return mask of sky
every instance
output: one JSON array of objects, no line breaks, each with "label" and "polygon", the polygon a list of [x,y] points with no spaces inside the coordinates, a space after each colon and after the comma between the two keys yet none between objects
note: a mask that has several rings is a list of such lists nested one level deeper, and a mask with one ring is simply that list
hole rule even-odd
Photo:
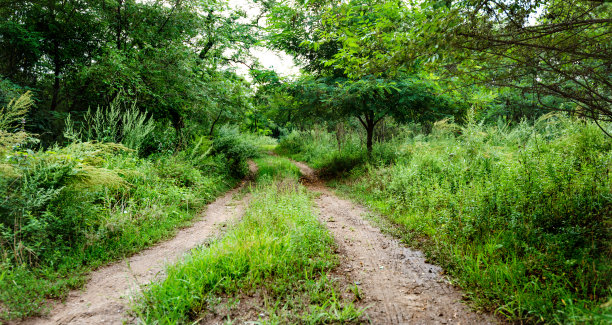
[{"label": "sky", "polygon": [[[280,75],[285,77],[299,74],[299,68],[294,63],[292,57],[283,52],[270,50],[263,48],[257,48],[252,50],[253,57],[256,57],[264,68],[273,69]],[[230,7],[244,10],[247,14],[249,18],[255,17],[260,12],[257,6],[249,0],[228,0]],[[238,73],[247,77],[248,77],[248,69],[242,65],[237,65],[236,68]]]}]

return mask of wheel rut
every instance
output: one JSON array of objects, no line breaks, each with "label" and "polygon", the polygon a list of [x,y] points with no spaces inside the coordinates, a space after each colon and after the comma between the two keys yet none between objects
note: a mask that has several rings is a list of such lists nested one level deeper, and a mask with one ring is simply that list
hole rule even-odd
[{"label": "wheel rut", "polygon": [[358,288],[368,317],[372,324],[494,324],[499,322],[493,317],[474,312],[462,302],[462,294],[442,276],[440,267],[427,263],[423,254],[406,246],[396,239],[386,235],[363,218],[369,211],[365,208],[338,197],[319,180],[313,170],[303,163],[294,162],[300,169],[303,175],[303,182],[308,188],[322,194],[315,200],[321,222],[325,224],[335,238],[341,258],[340,271]]},{"label": "wheel rut", "polygon": [[[249,193],[238,199],[233,199],[236,194],[248,183],[244,180],[240,186],[230,191],[210,204],[198,219],[190,226],[179,231],[174,238],[142,251],[136,255],[103,267],[91,273],[90,279],[84,289],[71,291],[65,302],[56,304],[47,317],[32,318],[21,321],[20,324],[122,324],[126,322],[130,323],[136,321],[127,314],[133,296],[137,294],[141,287],[155,280],[163,279],[166,265],[176,262],[192,249],[204,243],[218,233],[219,228],[227,223],[240,217],[243,213],[250,197]],[[256,169],[255,165],[251,163],[250,168],[253,173]]]}]

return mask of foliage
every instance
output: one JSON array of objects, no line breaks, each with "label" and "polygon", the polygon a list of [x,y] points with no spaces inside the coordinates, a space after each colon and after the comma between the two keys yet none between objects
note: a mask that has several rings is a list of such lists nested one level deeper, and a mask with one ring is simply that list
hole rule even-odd
[{"label": "foliage", "polygon": [[[313,168],[317,169],[321,178],[330,179],[347,176],[355,168],[362,167],[366,164],[379,165],[386,165],[394,163],[401,158],[401,153],[396,148],[401,146],[400,137],[396,136],[394,141],[379,142],[374,145],[370,154],[365,150],[364,139],[358,136],[355,129],[349,131],[341,141],[339,147],[337,135],[321,129],[315,129],[308,132],[302,132],[294,131],[281,139],[278,146],[275,150],[278,154],[285,155],[297,160],[308,162]],[[402,135],[404,130],[397,133]]]},{"label": "foliage", "polygon": [[131,149],[115,143],[79,142],[45,151],[26,151],[14,150],[3,156],[0,165],[3,171],[0,175],[0,253],[2,260],[0,267],[0,301],[4,307],[0,318],[7,319],[39,314],[45,310],[44,299],[50,297],[62,298],[73,288],[81,286],[88,271],[106,262],[132,254],[173,234],[176,228],[188,222],[201,207],[234,184],[229,167],[221,157],[207,157],[193,161],[185,152],[174,155],[160,154],[146,159],[138,158]]},{"label": "foliage", "polygon": [[[155,322],[165,324],[186,323],[212,312],[215,306],[213,297],[222,296],[231,298],[258,293],[271,300],[271,310],[267,310],[269,317],[280,323],[305,323],[315,319],[326,323],[330,322],[345,323],[358,320],[363,311],[357,309],[349,302],[341,298],[333,284],[328,278],[327,272],[337,264],[333,249],[333,240],[312,212],[312,200],[303,187],[288,179],[272,181],[269,174],[284,175],[286,171],[267,172],[274,168],[283,169],[288,161],[278,165],[272,161],[279,158],[262,159],[264,174],[259,175],[260,183],[253,191],[249,206],[240,223],[232,227],[223,238],[194,251],[181,262],[168,268],[166,279],[147,288],[136,311],[144,322]],[[283,309],[273,307],[283,305]]]},{"label": "foliage", "polygon": [[258,149],[254,144],[243,137],[240,133],[237,128],[225,126],[218,130],[218,132],[213,142],[213,154],[222,155],[226,161],[228,167],[231,171],[233,176],[240,178],[246,176],[248,173],[247,159],[255,157],[260,153]]},{"label": "foliage", "polygon": [[[609,121],[612,114],[610,96],[612,90],[609,80],[612,53],[610,27],[612,22],[610,2],[604,1],[586,1],[582,0],[560,1],[555,0],[541,1],[484,1],[479,0],[445,1],[422,1],[416,10],[421,11],[421,18],[409,37],[414,44],[419,44],[421,54],[429,64],[432,71],[447,76],[446,80],[455,88],[478,84],[486,87],[513,88],[519,93],[528,93],[537,98],[539,109],[567,111],[586,118]],[[565,105],[550,105],[548,97],[555,97]]]},{"label": "foliage", "polygon": [[258,167],[257,178],[259,180],[263,179],[270,180],[276,180],[291,179],[297,181],[301,175],[299,168],[288,159],[283,157],[266,155],[266,156],[259,158],[254,161]]},{"label": "foliage", "polygon": [[19,123],[24,124],[25,122],[25,116],[33,104],[30,93],[28,91],[16,99],[10,100],[6,106],[0,109],[0,130],[8,131],[11,126],[15,127],[14,126]]},{"label": "foliage", "polygon": [[[196,0],[174,1],[166,0],[143,2],[133,0],[109,1],[53,0],[42,3],[19,1],[3,1],[0,11],[0,79],[24,89],[32,89],[36,93],[38,109],[31,114],[28,131],[40,134],[44,145],[48,146],[60,140],[63,121],[69,113],[78,120],[88,107],[109,106],[118,93],[122,93],[127,102],[137,101],[143,112],[148,111],[157,121],[170,123],[177,133],[177,146],[181,148],[188,144],[191,134],[184,134],[184,129],[191,118],[200,124],[203,116],[210,117],[231,107],[232,114],[222,120],[238,120],[239,111],[249,104],[248,88],[229,67],[235,62],[246,60],[249,49],[256,41],[254,34],[255,24],[250,24],[244,12],[229,9],[227,2],[214,0],[200,1]],[[2,94],[0,100],[13,97],[13,94]]]},{"label": "foliage", "polygon": [[[26,92],[16,99],[11,99],[5,107],[0,108],[0,154],[4,154],[6,151],[11,150],[16,147],[24,146],[35,143],[38,141],[24,130],[25,122],[25,117],[33,104],[30,93]],[[13,168],[6,166],[1,169],[6,172],[10,172]]]},{"label": "foliage", "polygon": [[141,113],[136,106],[136,101],[129,106],[120,102],[120,94],[111,103],[108,108],[98,108],[94,113],[89,109],[85,115],[81,127],[76,127],[69,114],[66,120],[66,128],[63,135],[70,141],[89,141],[121,143],[132,149],[139,151],[146,137],[154,130],[155,126],[154,121],[150,118],[147,119],[147,112]]},{"label": "foliage", "polygon": [[[431,77],[420,73],[420,64],[416,61],[408,61],[406,52],[397,50],[403,43],[402,33],[396,29],[406,20],[406,7],[400,2],[376,1],[351,1],[339,3],[323,1],[293,11],[301,11],[301,15],[313,15],[308,20],[311,24],[298,27],[294,25],[288,26],[285,22],[272,19],[273,28],[285,32],[288,27],[303,29],[300,46],[309,47],[315,52],[330,44],[336,44],[335,52],[326,52],[321,56],[309,56],[310,60],[320,60],[317,64],[326,68],[319,68],[310,76],[302,77],[289,91],[305,114],[329,120],[337,120],[355,116],[366,131],[366,148],[371,154],[375,127],[383,118],[391,116],[400,121],[412,121],[435,120],[458,112],[459,105],[451,106],[449,98],[437,94],[437,88]],[[273,37],[277,44],[287,46],[287,41],[293,41],[294,34],[288,33]],[[309,10],[310,6],[317,7],[314,12]],[[278,41],[283,37],[290,38],[282,42]],[[271,16],[275,18],[273,9]]]}]

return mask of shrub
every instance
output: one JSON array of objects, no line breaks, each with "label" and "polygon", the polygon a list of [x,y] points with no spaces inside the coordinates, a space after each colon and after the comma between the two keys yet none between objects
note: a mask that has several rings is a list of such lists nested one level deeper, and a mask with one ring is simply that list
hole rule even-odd
[{"label": "shrub", "polygon": [[212,153],[215,155],[221,155],[225,158],[226,162],[229,167],[230,173],[233,177],[241,178],[248,174],[248,169],[247,160],[259,155],[258,149],[254,144],[247,141],[240,133],[236,127],[222,126],[217,132],[216,136],[213,141],[212,148],[213,148]]},{"label": "shrub", "polygon": [[134,151],[120,144],[80,142],[66,146],[37,151],[12,151],[0,158],[0,167],[11,172],[0,172],[0,254],[3,258],[0,268],[0,319],[21,317],[42,312],[44,297],[63,297],[69,289],[83,285],[83,275],[90,269],[107,261],[133,253],[168,236],[179,226],[190,220],[198,209],[234,184],[235,180],[228,176],[229,170],[224,162],[209,156],[205,162],[191,160],[186,152],[173,155],[157,155],[144,159],[138,157]]},{"label": "shrub", "polygon": [[375,165],[387,165],[393,163],[402,153],[397,149],[401,145],[395,141],[384,142],[375,144],[371,155],[369,157],[361,140],[357,134],[353,133],[346,134],[342,145],[339,150],[336,136],[332,133],[315,129],[309,132],[302,132],[294,131],[280,140],[276,152],[282,155],[290,156],[291,158],[308,162],[311,166],[319,170],[320,176],[327,178],[333,178],[345,175],[352,171],[354,168],[362,166],[367,163]]},{"label": "shrub", "polygon": [[139,151],[148,135],[154,130],[155,124],[152,118],[147,119],[147,112],[141,112],[136,106],[136,102],[132,102],[129,106],[120,101],[121,93],[111,102],[108,108],[102,108],[98,107],[94,112],[88,109],[81,126],[76,126],[70,115],[66,118],[65,125],[64,136],[69,140],[73,142],[78,141],[91,141],[121,143],[130,148]]}]

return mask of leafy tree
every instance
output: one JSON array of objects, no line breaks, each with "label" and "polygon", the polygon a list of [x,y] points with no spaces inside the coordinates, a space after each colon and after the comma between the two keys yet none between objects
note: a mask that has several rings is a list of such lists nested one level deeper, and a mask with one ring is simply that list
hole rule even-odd
[{"label": "leafy tree", "polygon": [[[612,120],[612,85],[609,80],[612,70],[612,4],[602,1],[572,0],[568,1],[548,0],[519,0],[501,1],[462,0],[458,1],[424,1],[418,8],[422,13],[420,22],[409,38],[414,39],[434,70],[449,77],[448,81],[465,85],[479,84],[487,87],[514,88],[519,93],[533,94],[538,106],[545,109],[567,111],[579,116],[606,121]],[[550,97],[561,99],[562,103]]]},{"label": "leafy tree", "polygon": [[400,76],[396,79],[386,79],[364,78],[357,80],[346,78],[306,78],[296,83],[293,87],[292,94],[298,100],[298,104],[303,108],[301,113],[312,118],[317,117],[326,120],[336,120],[348,117],[353,117],[357,119],[366,132],[366,148],[370,154],[373,146],[374,133],[376,125],[386,117],[391,117],[400,122],[431,122],[460,113],[454,110],[449,99],[435,94],[433,86],[426,80],[416,77]]},{"label": "leafy tree", "polygon": [[256,41],[256,26],[248,22],[239,21],[247,15],[243,12],[229,10],[225,0],[162,0],[152,1],[118,0],[72,0],[16,1],[0,0],[0,76],[7,79],[3,84],[34,90],[37,106],[31,113],[29,130],[42,135],[47,144],[57,141],[63,127],[63,122],[69,113],[76,119],[82,119],[89,107],[106,107],[120,92],[126,101],[137,101],[139,110],[150,112],[160,123],[170,122],[178,136],[178,147],[184,143],[186,119],[206,116],[214,121],[221,107],[228,107],[225,98],[237,109],[243,109],[246,104],[236,102],[244,91],[243,82],[232,83],[237,80],[235,73],[223,72],[234,62],[244,62],[250,48]]},{"label": "leafy tree", "polygon": [[[367,151],[372,151],[375,126],[388,115],[399,121],[427,121],[451,113],[448,101],[435,95],[435,84],[420,74],[420,63],[405,52],[399,50],[408,39],[403,31],[410,28],[410,13],[404,3],[396,1],[362,1],[354,0],[340,3],[320,1],[303,5],[301,12],[298,7],[281,6],[280,12],[296,12],[294,16],[300,18],[300,25],[307,21],[312,24],[301,27],[302,32],[294,33],[286,31],[299,26],[272,19],[273,27],[280,30],[273,39],[273,44],[284,47],[298,57],[317,62],[310,64],[314,78],[307,78],[296,84],[293,94],[299,99],[301,105],[313,115],[331,118],[355,117],[365,129]],[[301,51],[290,46],[301,39],[300,46],[308,49]],[[323,50],[321,55],[310,54]]]},{"label": "leafy tree", "polygon": [[210,70],[202,73],[200,77],[204,88],[202,90],[206,95],[200,106],[193,109],[190,118],[197,128],[207,127],[206,134],[212,136],[216,128],[221,125],[232,122],[237,123],[242,122],[246,113],[251,107],[251,103],[250,98],[251,90],[248,83],[241,77],[230,71],[218,71]]}]

